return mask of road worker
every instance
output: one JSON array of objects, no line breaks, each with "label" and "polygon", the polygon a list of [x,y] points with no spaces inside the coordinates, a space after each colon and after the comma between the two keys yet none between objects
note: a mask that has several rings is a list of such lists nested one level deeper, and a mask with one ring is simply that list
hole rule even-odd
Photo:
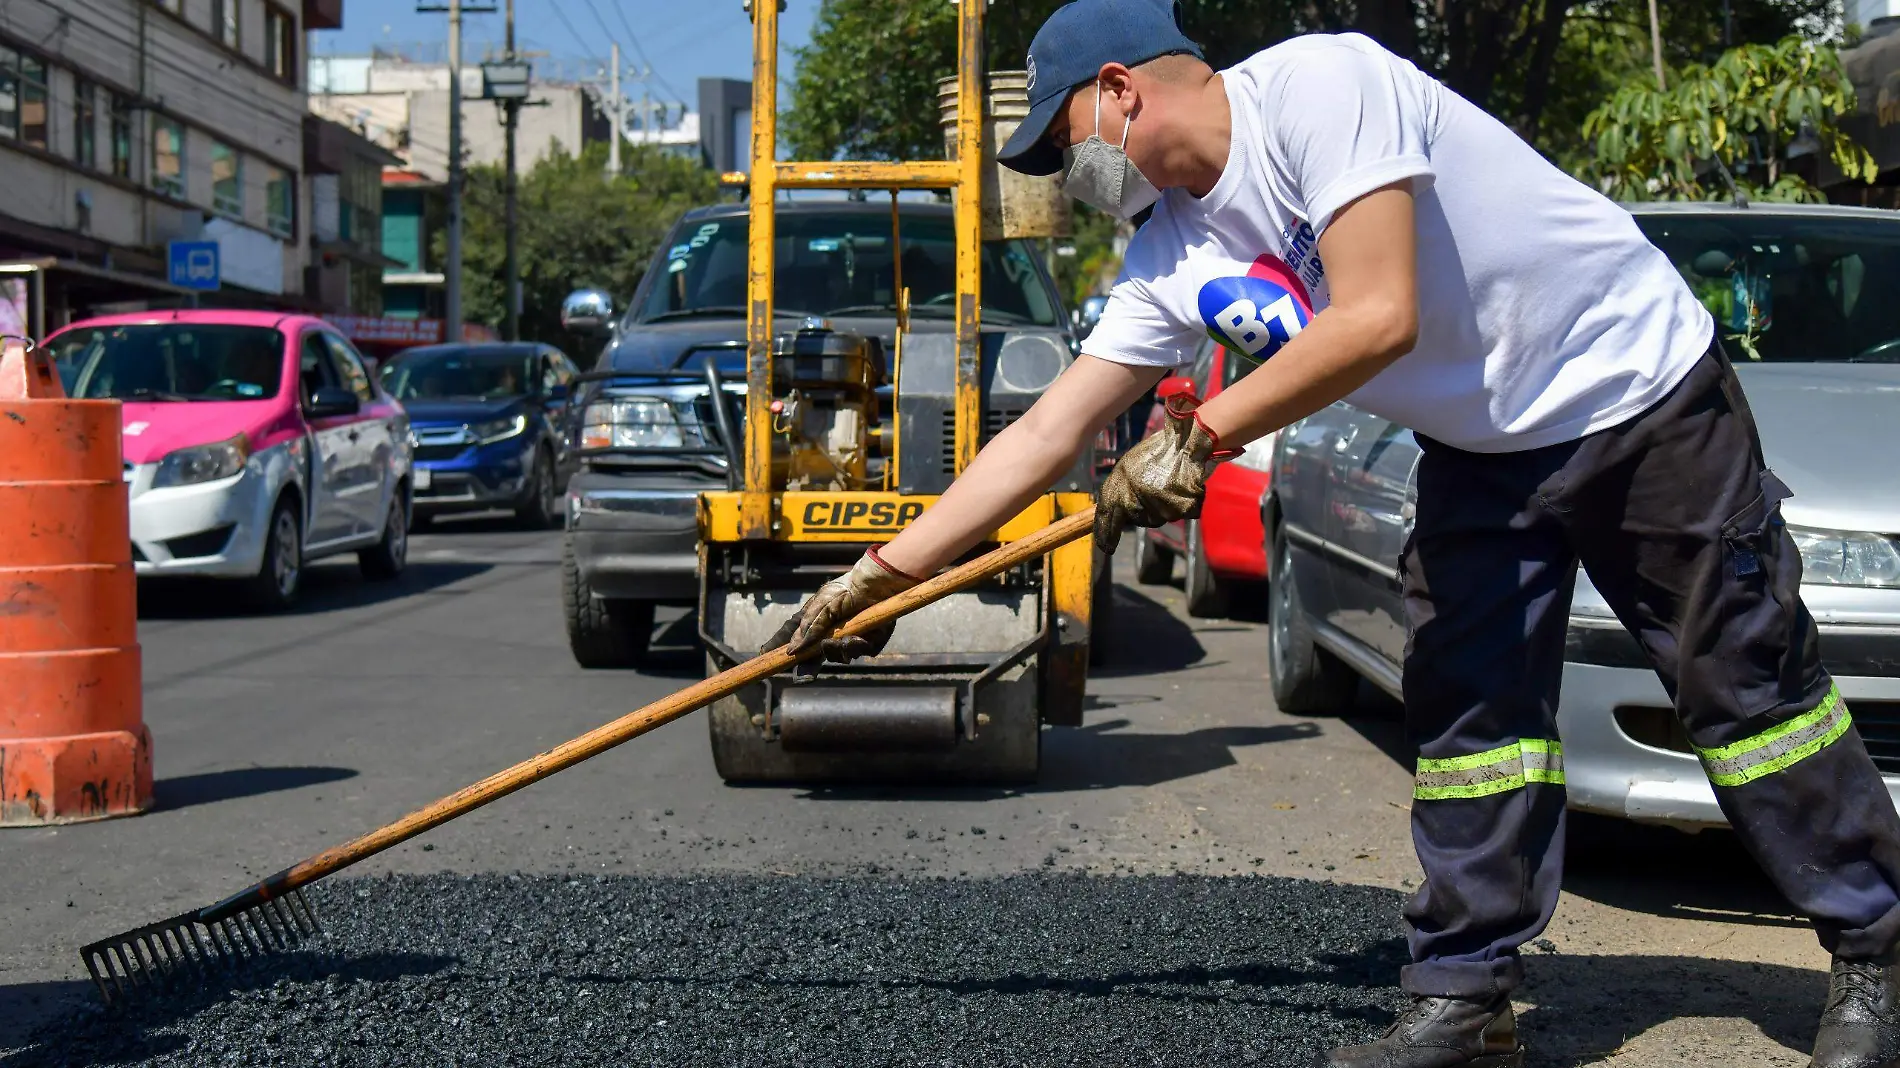
[{"label": "road worker", "polygon": [[1817,627],[1799,598],[1800,559],[1778,511],[1789,490],[1765,467],[1756,427],[1708,312],[1625,211],[1555,168],[1498,121],[1363,35],[1313,35],[1287,40],[1217,73],[1180,29],[1178,5],[1162,0],[1074,0],[1050,16],[1028,51],[1031,111],[999,155],[1018,172],[1058,175],[1072,196],[1126,220],[1150,209],[1084,352],[1027,414],[996,437],[932,509],[808,600],[781,640],[822,643],[833,660],[876,653],[890,632],[830,640],[834,626],[956,559],[1043,493],[1111,420],[1191,356],[1203,335],[1265,363],[1207,403],[1172,399],[1165,427],[1128,451],[1098,490],[1096,539],[1110,551],[1129,525],[1152,527],[1195,513],[1211,463],[1340,399],[1414,429],[1422,448],[1415,530],[1401,561],[1409,640],[1403,670],[1406,724],[1421,753],[1411,821],[1425,882],[1405,910],[1412,961],[1398,977],[1412,1004],[1375,1042],[1333,1051],[1330,1064],[1358,1068],[1522,1065],[1510,995],[1523,978],[1518,948],[1546,928],[1559,897],[1566,794],[1555,717],[1572,580],[1578,562],[1649,655],[1708,771],[1724,813],[1783,894],[1812,918],[1834,964],[1812,1062],[1815,1068],[1900,1067],[1900,820],[1817,650]]}]

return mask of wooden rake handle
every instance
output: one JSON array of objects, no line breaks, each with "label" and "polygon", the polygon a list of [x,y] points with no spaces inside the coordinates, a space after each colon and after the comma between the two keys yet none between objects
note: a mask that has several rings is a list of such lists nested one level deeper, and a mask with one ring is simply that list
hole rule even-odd
[{"label": "wooden rake handle", "polygon": [[[390,824],[311,857],[203,910],[197,918],[206,924],[223,919],[345,868],[428,830],[601,753],[821,653],[816,645],[799,654],[782,647],[759,655],[464,788]],[[836,632],[840,635],[858,634],[888,622],[1080,538],[1091,532],[1095,510],[1093,506],[928,580],[857,615]]]}]

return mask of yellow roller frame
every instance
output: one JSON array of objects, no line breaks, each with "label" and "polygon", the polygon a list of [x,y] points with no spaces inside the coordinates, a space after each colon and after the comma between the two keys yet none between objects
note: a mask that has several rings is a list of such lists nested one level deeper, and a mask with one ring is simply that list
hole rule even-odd
[{"label": "yellow roller frame", "polygon": [[[774,502],[780,497],[772,483],[772,362],[775,217],[775,197],[780,188],[951,189],[957,193],[954,223],[956,267],[954,471],[960,474],[976,456],[980,442],[979,317],[984,100],[982,30],[985,0],[959,2],[957,161],[784,163],[777,160],[778,21],[784,0],[749,0],[753,22],[752,139],[749,191],[747,394],[743,487],[735,526],[701,526],[708,541],[782,538],[787,525]],[[723,515],[723,505],[712,504],[706,510]]]}]

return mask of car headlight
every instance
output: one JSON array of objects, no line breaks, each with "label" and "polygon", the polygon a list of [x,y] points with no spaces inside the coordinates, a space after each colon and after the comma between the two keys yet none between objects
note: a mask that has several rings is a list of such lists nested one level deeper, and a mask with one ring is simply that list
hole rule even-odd
[{"label": "car headlight", "polygon": [[592,403],[584,410],[581,440],[582,449],[627,448],[675,448],[704,445],[704,438],[696,421],[689,415],[683,422],[670,401],[655,397],[621,397]]},{"label": "car headlight", "polygon": [[237,474],[243,469],[249,454],[247,438],[241,434],[225,441],[174,450],[162,459],[155,473],[152,489],[181,486],[218,480]]},{"label": "car headlight", "polygon": [[527,421],[525,414],[516,415],[471,425],[470,430],[477,440],[477,444],[484,445],[493,443],[517,436],[525,432]]},{"label": "car headlight", "polygon": [[1868,587],[1900,587],[1900,550],[1891,538],[1871,533],[1804,528],[1789,525],[1787,529],[1799,550],[1803,564],[1803,581],[1808,583]]}]

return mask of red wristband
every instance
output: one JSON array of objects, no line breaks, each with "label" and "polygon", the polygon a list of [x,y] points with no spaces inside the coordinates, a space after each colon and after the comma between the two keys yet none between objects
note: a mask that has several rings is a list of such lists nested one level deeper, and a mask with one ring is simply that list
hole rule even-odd
[{"label": "red wristband", "polygon": [[883,545],[875,545],[868,550],[868,554],[875,563],[890,573],[914,583],[921,583],[923,580],[889,564],[878,551]]},{"label": "red wristband", "polygon": [[[1206,434],[1213,446],[1209,459],[1216,462],[1230,460],[1243,454],[1241,449],[1222,449],[1219,435],[1210,429],[1197,411],[1204,401],[1190,393],[1183,393],[1169,397],[1165,403],[1165,409],[1169,415],[1178,418],[1189,418]],[[1176,401],[1184,401],[1183,405],[1177,408]]]}]

